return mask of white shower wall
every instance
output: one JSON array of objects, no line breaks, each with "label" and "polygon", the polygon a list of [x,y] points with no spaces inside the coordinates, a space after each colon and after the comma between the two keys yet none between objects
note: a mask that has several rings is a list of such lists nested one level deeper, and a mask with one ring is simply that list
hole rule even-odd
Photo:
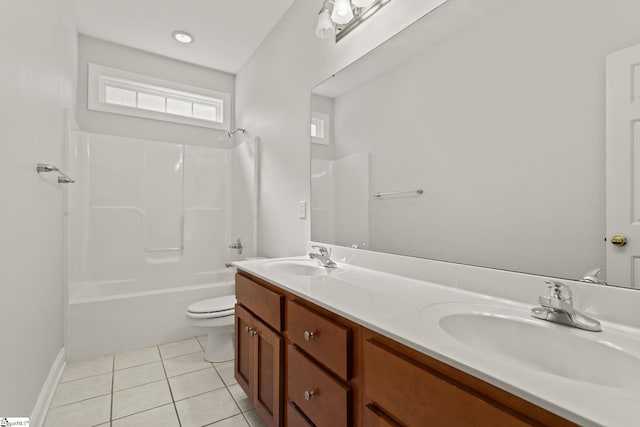
[{"label": "white shower wall", "polygon": [[363,247],[369,247],[369,236],[370,164],[369,153],[362,153],[335,160],[311,159],[311,173],[312,225],[311,234],[314,240],[322,242],[333,242],[338,245],[347,246],[357,245]]},{"label": "white shower wall", "polygon": [[213,273],[224,269],[224,264],[241,257],[227,246],[240,237],[245,247],[242,257],[255,254],[256,159],[257,141],[245,141],[234,148],[224,149],[159,142],[78,132],[71,141],[69,172],[77,181],[69,192],[69,288],[72,302],[80,285],[99,285],[102,289],[111,286],[115,293],[132,293],[206,283]]}]

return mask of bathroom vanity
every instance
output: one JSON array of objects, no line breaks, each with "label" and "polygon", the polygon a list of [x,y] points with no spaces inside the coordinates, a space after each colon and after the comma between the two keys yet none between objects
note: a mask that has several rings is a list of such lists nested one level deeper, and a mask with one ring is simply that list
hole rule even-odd
[{"label": "bathroom vanity", "polygon": [[427,420],[435,425],[484,425],[503,426],[548,425],[576,425],[571,422],[489,384],[342,317],[240,269],[236,277],[237,300],[236,313],[236,357],[235,376],[266,423],[271,426],[420,426]]},{"label": "bathroom vanity", "polygon": [[[640,347],[632,329],[611,332],[612,326],[605,322],[605,333],[592,333],[529,318],[528,308],[516,302],[342,263],[334,270],[323,269],[314,261],[302,257],[296,258],[238,262],[236,281],[236,378],[269,426],[382,426],[465,425],[630,425],[637,421],[640,398],[631,396],[638,387],[638,375],[630,371],[616,372],[612,365],[602,377],[583,373],[592,366],[576,359],[577,371],[557,372],[536,366],[533,360],[517,360],[465,341],[464,329],[480,343],[487,340],[483,333],[506,337],[525,352],[531,350],[501,326],[500,319],[514,319],[542,332],[547,343],[529,343],[566,362],[567,353],[555,343],[567,339],[569,351],[578,351],[592,337],[601,338],[634,354]],[[580,356],[586,359],[603,357],[610,361],[617,356],[603,353]],[[615,341],[629,331],[630,342],[623,345]],[[529,332],[514,323],[506,326],[525,335]],[[456,336],[455,340],[446,337],[443,328]],[[553,362],[540,360],[540,367]]]}]

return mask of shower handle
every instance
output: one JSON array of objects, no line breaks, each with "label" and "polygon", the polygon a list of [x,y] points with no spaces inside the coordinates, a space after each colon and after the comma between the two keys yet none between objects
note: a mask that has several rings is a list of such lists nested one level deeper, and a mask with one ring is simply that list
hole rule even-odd
[{"label": "shower handle", "polygon": [[236,242],[229,245],[228,248],[232,249],[236,249],[238,254],[241,255],[243,250],[243,246],[239,237]]}]

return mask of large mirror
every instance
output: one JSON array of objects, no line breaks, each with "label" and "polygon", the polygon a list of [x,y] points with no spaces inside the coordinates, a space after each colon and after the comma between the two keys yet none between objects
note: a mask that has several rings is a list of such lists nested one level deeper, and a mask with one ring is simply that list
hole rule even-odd
[{"label": "large mirror", "polygon": [[[630,0],[450,0],[384,44],[316,87],[312,93],[311,238],[315,241],[403,255],[578,280],[586,276],[613,285],[635,287],[633,239],[630,235],[633,222],[634,188],[620,190],[628,205],[606,206],[612,189],[607,187],[607,117],[613,89],[606,83],[610,54],[640,43],[640,1]],[[632,92],[615,95],[628,104],[640,97],[640,89],[634,90],[634,78],[640,79],[640,54],[612,65],[624,70],[619,86],[630,87]],[[633,184],[632,145],[627,138],[616,169]],[[628,224],[606,224],[613,208],[621,211]],[[615,233],[627,234],[629,244],[614,246],[610,236]],[[640,123],[639,117],[622,121],[619,129],[634,129],[628,123]]]}]

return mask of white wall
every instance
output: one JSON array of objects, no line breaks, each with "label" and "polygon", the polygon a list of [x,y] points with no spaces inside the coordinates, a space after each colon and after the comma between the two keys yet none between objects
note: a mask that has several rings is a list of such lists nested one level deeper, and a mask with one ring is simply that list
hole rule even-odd
[{"label": "white wall", "polygon": [[0,180],[3,184],[0,217],[0,298],[2,302],[2,321],[0,325],[0,341],[3,347],[0,353],[0,415],[5,416],[29,416],[52,365],[63,344],[63,186],[57,184],[54,174],[38,175],[34,166],[39,162],[61,165],[63,161],[64,109],[72,107],[75,102],[77,46],[75,29],[68,0],[5,0],[0,15],[0,132]]},{"label": "white wall", "polygon": [[[78,71],[77,118],[80,128],[85,131],[95,133],[177,143],[181,145],[185,143],[229,148],[229,140],[225,131],[148,119],[88,110],[87,105],[87,92],[88,88],[87,73],[89,62],[189,85],[231,94],[231,107],[230,111],[234,112],[234,95],[235,77],[231,74],[202,67],[81,35],[78,40],[79,51],[78,60]],[[233,112],[230,127],[234,127]]]},{"label": "white wall", "polygon": [[515,0],[465,30],[432,47],[335,100],[335,157],[340,158],[369,150],[372,154],[371,176],[373,192],[424,187],[425,194],[418,198],[373,200],[371,204],[371,246],[373,250],[576,279],[594,267],[605,267],[604,137],[605,133],[605,57],[609,53],[640,42],[640,28],[636,25],[640,4],[635,0],[604,2],[597,0],[530,1]]},{"label": "white wall", "polygon": [[320,1],[296,0],[281,20],[236,76],[236,122],[249,130],[249,134],[261,137],[262,161],[259,234],[260,254],[268,256],[285,256],[302,254],[310,234],[309,220],[298,219],[298,200],[309,200],[310,185],[309,180],[310,167],[309,156],[310,93],[312,88],[338,70],[370,50],[444,1],[442,0],[397,0],[390,3],[379,13],[337,44],[316,38],[314,32]]}]

